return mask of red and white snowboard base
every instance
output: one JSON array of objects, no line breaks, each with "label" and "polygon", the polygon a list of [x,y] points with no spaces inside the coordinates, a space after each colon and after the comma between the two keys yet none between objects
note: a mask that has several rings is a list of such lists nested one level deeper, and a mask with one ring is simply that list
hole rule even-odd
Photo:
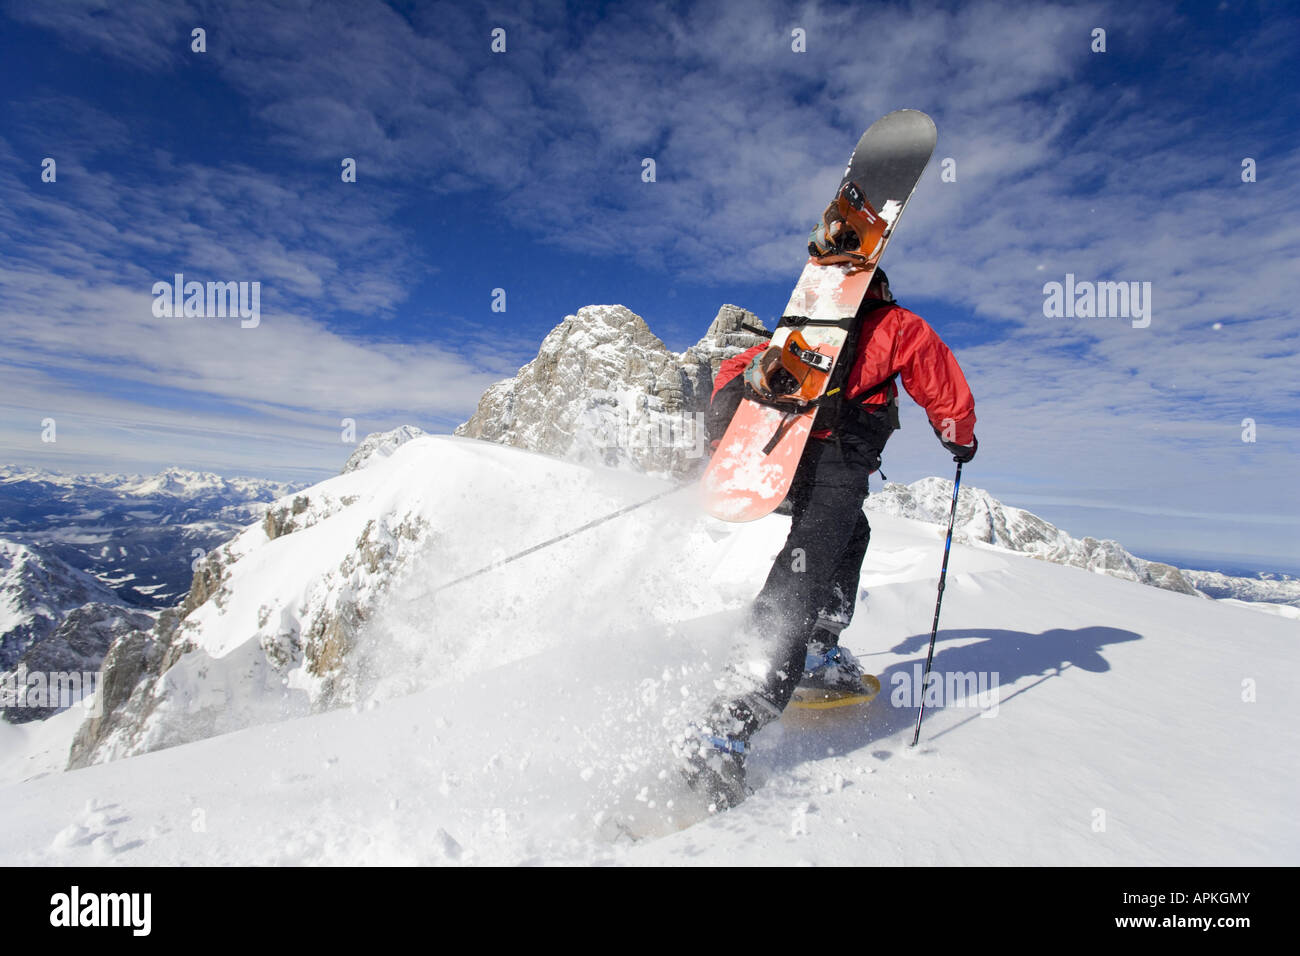
[{"label": "red and white snowboard base", "polygon": [[[751,521],[771,513],[786,498],[812,428],[816,406],[800,412],[745,399],[741,402],[702,479],[707,511],[719,519],[737,522]],[[857,311],[874,271],[874,258],[866,269],[840,264],[822,265],[810,260],[805,266],[785,313],[832,320]],[[844,341],[845,331],[840,327],[807,325],[797,330],[810,348],[836,361]],[[782,349],[794,329],[786,326],[775,331],[769,349]]]}]

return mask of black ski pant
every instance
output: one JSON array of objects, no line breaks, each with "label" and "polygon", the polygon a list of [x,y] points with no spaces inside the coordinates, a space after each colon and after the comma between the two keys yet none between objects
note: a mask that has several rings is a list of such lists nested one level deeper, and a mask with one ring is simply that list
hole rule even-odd
[{"label": "black ski pant", "polygon": [[765,685],[758,692],[758,701],[747,695],[729,709],[744,724],[744,737],[783,711],[802,675],[808,643],[815,636],[826,644],[837,644],[839,630],[848,624],[854,612],[861,568],[870,537],[870,525],[861,508],[867,494],[869,474],[880,460],[865,442],[849,437],[841,439],[810,439],[795,476],[787,500],[793,509],[789,535],[752,607],[749,631],[764,642],[770,666]]}]

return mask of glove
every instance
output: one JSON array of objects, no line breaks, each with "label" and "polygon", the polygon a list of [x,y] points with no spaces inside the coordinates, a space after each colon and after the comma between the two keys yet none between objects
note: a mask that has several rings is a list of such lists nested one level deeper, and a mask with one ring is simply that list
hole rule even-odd
[{"label": "glove", "polygon": [[809,237],[809,255],[815,257],[827,256],[836,251],[843,234],[844,221],[838,210],[837,202],[832,201],[823,214],[822,220],[817,223]]},{"label": "glove", "polygon": [[960,445],[953,442],[941,441],[941,443],[945,449],[952,453],[956,462],[966,463],[972,460],[976,453],[978,446],[978,439],[972,436],[972,445]]},{"label": "glove", "polygon": [[746,385],[763,397],[772,397],[772,392],[768,382],[768,373],[773,361],[777,357],[771,349],[757,354],[746,368],[743,377]]}]

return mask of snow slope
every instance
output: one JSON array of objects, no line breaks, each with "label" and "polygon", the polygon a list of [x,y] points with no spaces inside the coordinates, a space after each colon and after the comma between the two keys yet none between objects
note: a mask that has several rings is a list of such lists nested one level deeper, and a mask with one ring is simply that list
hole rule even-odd
[{"label": "snow slope", "polygon": [[[330,480],[360,497],[324,522],[363,506],[331,532],[244,542],[243,558],[231,565],[226,614],[209,609],[192,630],[207,664],[157,691],[198,709],[215,686],[236,710],[277,683],[248,665],[261,645],[255,608],[276,592],[296,614],[315,574],[328,574],[371,505],[424,516],[435,530],[391,572],[356,650],[370,671],[351,707],[279,720],[262,712],[233,733],[0,787],[0,864],[361,863],[896,864],[900,863],[1289,864],[1300,862],[1296,710],[1286,692],[1300,652],[1295,621],[973,544],[954,545],[935,666],[941,674],[997,675],[997,702],[950,699],[928,710],[920,749],[907,749],[916,713],[899,686],[924,660],[944,531],[918,521],[876,513],[855,620],[844,638],[886,686],[872,706],[812,721],[788,717],[759,734],[750,773],[757,792],[743,806],[711,819],[660,775],[667,733],[708,698],[745,602],[757,588],[788,524],[779,515],[741,526],[699,518],[686,491],[432,597],[431,586],[664,488],[648,478],[590,470],[527,452],[450,438],[420,438],[361,471]],[[610,823],[615,816],[649,837],[633,843]],[[208,686],[204,675],[239,660]]]}]

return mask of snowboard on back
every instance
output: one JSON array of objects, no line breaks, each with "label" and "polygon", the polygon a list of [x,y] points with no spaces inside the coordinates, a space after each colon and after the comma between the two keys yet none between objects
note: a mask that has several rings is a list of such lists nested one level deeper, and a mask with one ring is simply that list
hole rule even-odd
[{"label": "snowboard on back", "polygon": [[862,135],[851,157],[836,196],[810,244],[810,255],[764,356],[783,371],[790,387],[774,399],[763,399],[747,390],[702,479],[707,511],[715,517],[730,521],[751,521],[770,513],[785,499],[809,437],[818,407],[880,258],[937,143],[935,125],[925,113],[902,109],[880,118]]}]

